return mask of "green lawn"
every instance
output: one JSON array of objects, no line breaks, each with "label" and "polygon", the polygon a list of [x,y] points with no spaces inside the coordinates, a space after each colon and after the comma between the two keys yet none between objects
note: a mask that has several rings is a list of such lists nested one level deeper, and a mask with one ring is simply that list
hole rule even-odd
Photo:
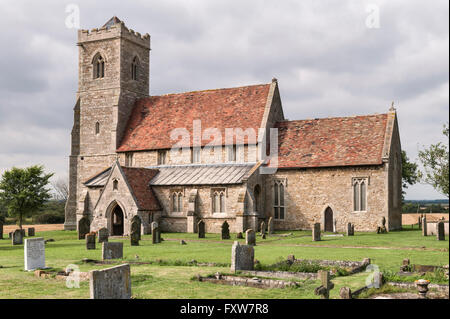
[{"label": "green lawn", "polygon": [[[176,233],[165,233],[161,236],[165,239],[161,244],[152,245],[150,235],[143,236],[139,247],[131,246],[128,239],[111,239],[124,242],[124,261],[135,261],[137,254],[139,261],[150,261],[163,260],[165,265],[132,265],[132,289],[134,298],[317,298],[313,293],[314,288],[320,283],[312,281],[302,282],[300,288],[278,289],[263,289],[233,286],[227,286],[190,280],[196,274],[207,275],[218,271],[224,273],[229,272],[229,267],[206,267],[186,266],[186,263],[194,259],[199,262],[211,262],[229,265],[231,255],[231,246],[235,239],[235,234],[228,240],[221,240],[219,234],[206,234],[206,239],[198,239],[196,234]],[[382,270],[398,271],[403,259],[408,257],[412,263],[420,264],[443,265],[449,263],[448,241],[437,241],[435,237],[423,237],[418,229],[385,234],[357,233],[352,237],[325,237],[319,242],[311,242],[311,231],[294,231],[290,237],[268,237],[265,241],[258,237],[254,257],[264,264],[273,263],[293,253],[297,258],[359,261],[367,257]],[[66,287],[65,282],[57,279],[47,279],[35,278],[33,274],[24,271],[23,245],[12,247],[10,239],[2,239],[0,245],[0,298],[89,298],[89,284],[83,281],[79,289]],[[61,269],[70,264],[77,264],[81,271],[109,267],[109,265],[95,266],[82,263],[82,258],[101,259],[101,246],[97,245],[97,250],[86,250],[84,240],[78,240],[75,231],[50,231],[35,234],[46,239],[52,238],[56,241],[46,244],[46,266]],[[345,285],[355,289],[364,286],[368,273],[361,273],[351,276],[333,278],[336,287],[331,294],[331,298],[338,298],[339,288]],[[187,240],[187,245],[180,245],[179,239]],[[181,263],[185,266],[175,266]]]}]

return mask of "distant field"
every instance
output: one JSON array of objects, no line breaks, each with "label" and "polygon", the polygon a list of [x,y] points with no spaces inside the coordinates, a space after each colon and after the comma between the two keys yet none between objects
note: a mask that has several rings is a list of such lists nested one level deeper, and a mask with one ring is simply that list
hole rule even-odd
[{"label": "distant field", "polygon": [[[32,227],[34,227],[36,232],[47,231],[64,230],[64,224],[43,224],[39,225],[25,225],[21,226],[25,229]],[[14,230],[20,228],[16,225],[4,225],[4,236],[7,236],[8,233]]]},{"label": "distant field", "polygon": [[[414,225],[418,223],[418,219],[421,215],[422,214],[412,213],[403,213],[402,216],[402,225]],[[426,213],[425,216],[426,214],[427,221],[435,221],[440,220],[443,216],[445,220],[449,220],[449,214],[447,213]]]}]

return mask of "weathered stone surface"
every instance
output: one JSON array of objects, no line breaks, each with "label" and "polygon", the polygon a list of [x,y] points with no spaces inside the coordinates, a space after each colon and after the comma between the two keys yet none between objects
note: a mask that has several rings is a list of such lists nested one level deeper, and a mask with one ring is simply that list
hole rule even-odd
[{"label": "weathered stone surface", "polygon": [[98,230],[98,243],[108,242],[109,237],[109,233],[108,229],[103,227]]},{"label": "weathered stone surface", "polygon": [[89,271],[90,283],[90,299],[131,299],[131,276],[129,263],[101,270]]},{"label": "weathered stone surface", "polygon": [[31,239],[25,239],[24,252],[25,270],[30,271],[28,270],[33,270],[41,268],[45,268],[45,247],[44,238],[33,238]]},{"label": "weathered stone surface", "polygon": [[157,222],[152,222],[151,224],[152,242],[154,244],[160,243],[161,241],[160,232],[159,227]]},{"label": "weathered stone surface", "polygon": [[23,233],[20,229],[16,229],[13,233],[12,231],[12,244],[14,245],[18,245],[23,244]]},{"label": "weathered stone surface", "polygon": [[437,232],[436,231],[437,240],[445,240],[445,233],[444,222],[440,221],[441,222],[438,222],[436,226]]},{"label": "weathered stone surface", "polygon": [[90,231],[90,222],[88,217],[85,216],[81,218],[78,223],[78,238],[81,239],[85,239],[85,235],[89,233]]},{"label": "weathered stone surface", "polygon": [[340,290],[339,294],[340,294],[341,299],[352,299],[352,296],[351,289],[347,287],[342,287]]},{"label": "weathered stone surface", "polygon": [[119,259],[123,258],[123,243],[121,242],[103,242],[102,245],[102,258],[103,260],[110,259]]},{"label": "weathered stone surface", "polygon": [[227,221],[224,221],[221,228],[221,240],[230,239],[230,236],[229,225]]},{"label": "weathered stone surface", "polygon": [[205,238],[205,224],[203,220],[200,220],[198,223],[198,238]]},{"label": "weathered stone surface", "polygon": [[35,228],[33,227],[31,227],[27,229],[28,233],[29,238],[30,237],[35,236]]},{"label": "weathered stone surface", "polygon": [[354,234],[354,226],[350,223],[348,223],[347,226],[347,236],[353,236]]},{"label": "weathered stone surface", "polygon": [[273,216],[272,218],[271,216],[268,220],[268,232],[269,236],[271,234],[273,234],[274,228]]},{"label": "weathered stone surface", "polygon": [[235,241],[232,247],[231,266],[231,271],[234,272],[240,270],[253,270],[254,264],[254,250],[253,246],[249,245],[240,245],[238,241]]},{"label": "weathered stone surface", "polygon": [[141,218],[137,215],[133,217],[131,221],[130,231],[130,235],[133,232],[137,232],[138,234],[138,240],[141,240],[141,229],[142,225]]},{"label": "weathered stone surface", "polygon": [[139,232],[137,230],[133,230],[130,235],[130,242],[131,246],[139,246]]},{"label": "weathered stone surface", "polygon": [[427,236],[427,223],[426,216],[425,216],[423,217],[422,218],[422,234],[423,236]]},{"label": "weathered stone surface", "polygon": [[255,232],[251,229],[247,229],[246,234],[246,245],[250,245],[255,246],[256,244],[256,239]]},{"label": "weathered stone surface", "polygon": [[334,284],[330,281],[330,275],[328,271],[326,270],[319,270],[318,273],[318,277],[322,283],[323,284],[315,289],[315,294],[321,296],[322,299],[329,299],[329,296],[330,290],[334,288]]},{"label": "weathered stone surface", "polygon": [[312,234],[312,241],[319,241],[321,240],[321,236],[320,223],[316,223],[313,225]]},{"label": "weathered stone surface", "polygon": [[265,238],[266,230],[266,224],[263,220],[260,225],[260,230],[262,238],[264,236]]},{"label": "weathered stone surface", "polygon": [[95,250],[96,248],[96,233],[94,232],[92,232],[85,235],[86,243],[86,249],[89,250]]}]

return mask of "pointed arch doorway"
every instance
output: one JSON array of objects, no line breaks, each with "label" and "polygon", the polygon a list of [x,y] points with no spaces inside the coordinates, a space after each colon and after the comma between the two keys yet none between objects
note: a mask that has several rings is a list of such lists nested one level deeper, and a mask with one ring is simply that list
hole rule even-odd
[{"label": "pointed arch doorway", "polygon": [[327,207],[324,214],[324,231],[327,232],[332,232],[334,231],[333,222],[333,210],[329,207]]},{"label": "pointed arch doorway", "polygon": [[124,232],[124,215],[122,210],[120,206],[116,205],[112,212],[111,216],[112,234],[114,236],[122,236]]}]

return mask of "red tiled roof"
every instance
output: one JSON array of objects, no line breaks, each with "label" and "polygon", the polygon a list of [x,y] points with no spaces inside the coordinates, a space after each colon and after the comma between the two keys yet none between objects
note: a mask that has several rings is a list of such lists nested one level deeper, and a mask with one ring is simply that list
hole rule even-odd
[{"label": "red tiled roof", "polygon": [[[221,131],[223,142],[225,142],[225,128],[253,128],[257,134],[262,121],[269,92],[270,84],[243,87],[200,91],[149,97],[141,99],[136,102],[120,145],[117,150],[118,152],[159,149],[169,149],[179,140],[171,140],[170,134],[173,129],[180,128],[186,128],[191,136],[190,147],[193,142],[193,120],[201,120],[202,133],[206,128],[217,128]],[[201,146],[208,144],[213,138],[202,140]]]},{"label": "red tiled roof", "polygon": [[145,210],[156,211],[161,209],[159,202],[153,191],[149,185],[150,180],[158,173],[157,169],[134,168],[128,167],[121,167],[129,185],[137,200],[139,208]]},{"label": "red tiled roof", "polygon": [[279,138],[278,168],[286,168],[348,166],[367,165],[377,165],[382,163],[382,153],[387,121],[387,114],[319,119],[281,122],[277,123]]}]

